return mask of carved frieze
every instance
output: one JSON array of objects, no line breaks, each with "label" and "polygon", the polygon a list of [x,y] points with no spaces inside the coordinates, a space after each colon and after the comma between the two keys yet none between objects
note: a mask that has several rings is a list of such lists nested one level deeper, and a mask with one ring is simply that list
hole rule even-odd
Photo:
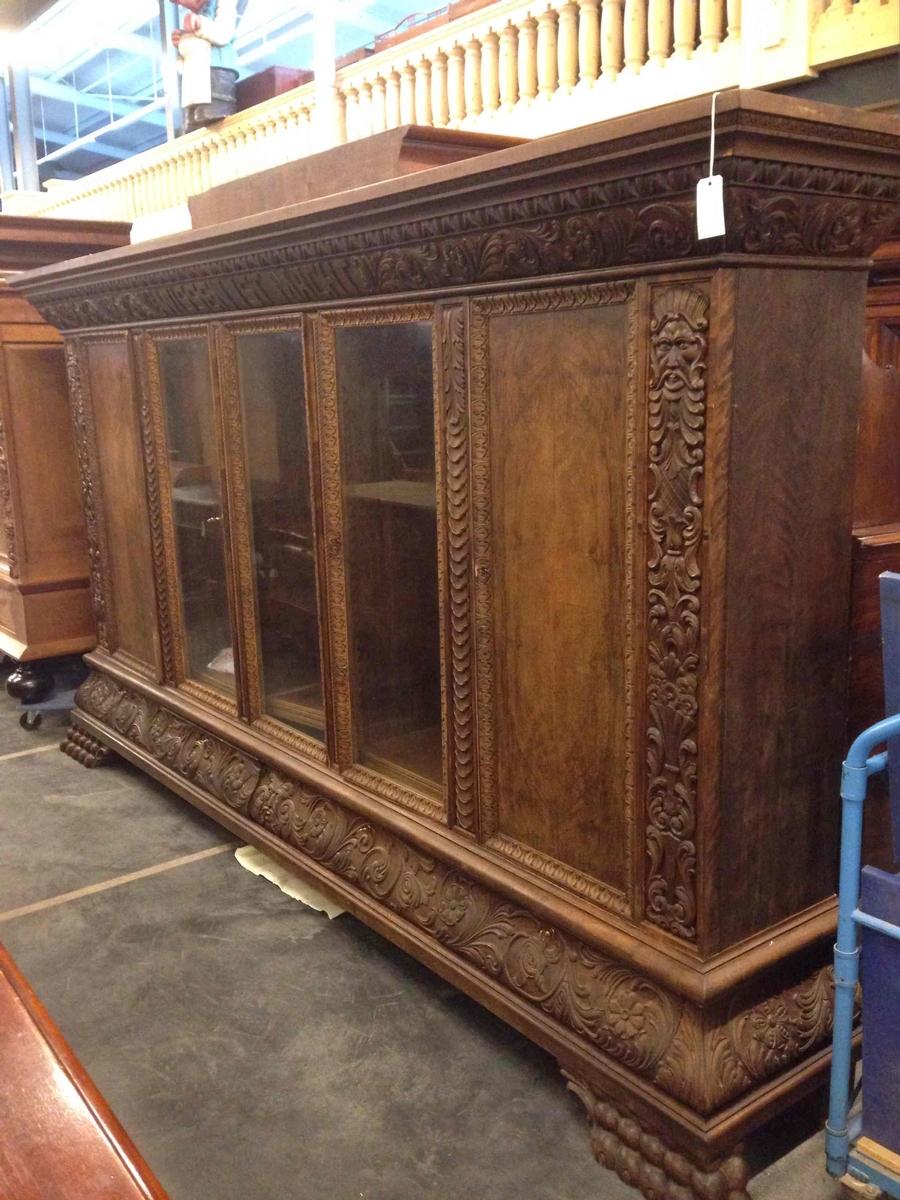
[{"label": "carved frieze", "polygon": [[286,776],[109,677],[95,671],[79,690],[75,720],[83,712],[204,793],[243,815],[371,899],[530,1006],[544,1018],[579,1036],[591,1048],[706,1114],[822,1046],[828,1039],[833,1008],[830,968],[821,968],[773,997],[733,998],[723,1016],[716,1010],[706,1012],[467,876],[449,863],[427,857],[392,832],[359,815],[335,799]]},{"label": "carved frieze", "polygon": [[[722,248],[722,243],[696,241],[694,188],[708,168],[701,162],[578,186],[558,187],[542,194],[474,205],[422,219],[343,230],[325,237],[283,234],[257,249],[213,255],[172,267],[130,271],[125,280],[106,279],[103,286],[54,284],[53,292],[33,297],[48,321],[64,329],[209,315],[252,308],[321,303],[597,269],[623,264],[685,259]],[[726,178],[727,229],[724,249],[749,253],[863,257],[888,238],[897,222],[900,180],[877,175],[729,156],[716,165]]]},{"label": "carved frieze", "polygon": [[697,732],[699,707],[701,547],[703,528],[703,486],[709,297],[693,286],[675,285],[652,290],[648,387],[647,614],[646,618],[647,672],[646,787],[647,847],[646,917],[651,921],[684,940],[696,938],[696,846]]}]

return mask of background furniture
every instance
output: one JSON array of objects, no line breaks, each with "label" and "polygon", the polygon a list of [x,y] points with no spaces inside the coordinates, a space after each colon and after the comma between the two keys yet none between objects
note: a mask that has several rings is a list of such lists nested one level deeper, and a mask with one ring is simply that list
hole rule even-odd
[{"label": "background furniture", "polygon": [[21,699],[37,698],[48,690],[53,680],[42,660],[90,649],[96,642],[90,597],[88,553],[67,390],[62,338],[23,297],[10,291],[9,283],[20,270],[128,244],[128,224],[20,217],[0,214],[0,650],[23,665],[10,676],[9,691]]},{"label": "background furniture", "polygon": [[17,285],[65,333],[93,556],[99,638],[66,748],[88,765],[120,752],[252,843],[296,867],[352,911],[550,1050],[587,1107],[596,1156],[652,1196],[741,1199],[747,1191],[740,1141],[767,1118],[822,1086],[828,1069],[838,818],[833,801],[845,736],[853,482],[868,255],[891,235],[900,215],[900,130],[893,120],[749,92],[719,97],[716,168],[726,179],[727,236],[697,243],[694,186],[708,168],[709,102],[692,101],[207,230],[32,274]]},{"label": "background furniture", "polygon": [[79,1200],[166,1200],[164,1191],[6,950],[0,945],[0,1055],[5,1066],[0,1079],[0,1110],[3,1114],[3,1137],[0,1143],[0,1191],[16,1200]]}]

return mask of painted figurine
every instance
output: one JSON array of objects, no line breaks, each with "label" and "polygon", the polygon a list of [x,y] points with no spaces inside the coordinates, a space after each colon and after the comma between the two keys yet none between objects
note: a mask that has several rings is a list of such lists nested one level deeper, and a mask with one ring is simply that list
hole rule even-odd
[{"label": "painted figurine", "polygon": [[184,133],[229,115],[235,111],[235,86],[238,76],[236,55],[233,44],[238,16],[238,0],[175,0],[180,6],[189,10],[185,15],[182,28],[172,31],[172,42],[178,53],[181,72],[181,102],[184,115]]}]

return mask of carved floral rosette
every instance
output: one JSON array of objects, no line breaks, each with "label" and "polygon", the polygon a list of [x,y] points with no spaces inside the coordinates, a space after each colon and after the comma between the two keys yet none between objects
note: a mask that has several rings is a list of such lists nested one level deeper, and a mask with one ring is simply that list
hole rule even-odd
[{"label": "carved floral rosette", "polygon": [[[146,697],[95,671],[79,689],[74,721],[76,736],[106,729],[203,794],[275,836],[306,859],[384,907],[418,935],[432,940],[463,964],[532,1008],[538,1021],[554,1023],[582,1040],[587,1051],[623,1067],[707,1115],[822,1046],[829,1036],[833,991],[829,967],[817,968],[774,997],[733,998],[725,1014],[703,1010],[563,930],[555,927],[450,865],[421,853],[394,833],[352,811],[345,804],[275,770]],[[81,725],[79,713],[91,719],[90,727]]]}]

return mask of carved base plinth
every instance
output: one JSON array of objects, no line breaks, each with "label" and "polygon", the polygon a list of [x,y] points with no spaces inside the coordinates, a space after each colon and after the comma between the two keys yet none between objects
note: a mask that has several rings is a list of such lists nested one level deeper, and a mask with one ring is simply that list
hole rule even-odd
[{"label": "carved base plinth", "polygon": [[655,1134],[643,1128],[636,1118],[596,1094],[591,1086],[564,1071],[569,1087],[584,1103],[589,1120],[591,1147],[597,1160],[650,1200],[751,1200],[747,1191],[748,1172],[745,1160],[737,1153],[713,1165],[696,1163],[682,1152],[674,1150]]},{"label": "carved base plinth", "polygon": [[73,722],[67,732],[66,739],[59,745],[62,752],[66,754],[87,768],[93,768],[105,765],[116,757],[115,753],[83,728],[77,724]]}]

